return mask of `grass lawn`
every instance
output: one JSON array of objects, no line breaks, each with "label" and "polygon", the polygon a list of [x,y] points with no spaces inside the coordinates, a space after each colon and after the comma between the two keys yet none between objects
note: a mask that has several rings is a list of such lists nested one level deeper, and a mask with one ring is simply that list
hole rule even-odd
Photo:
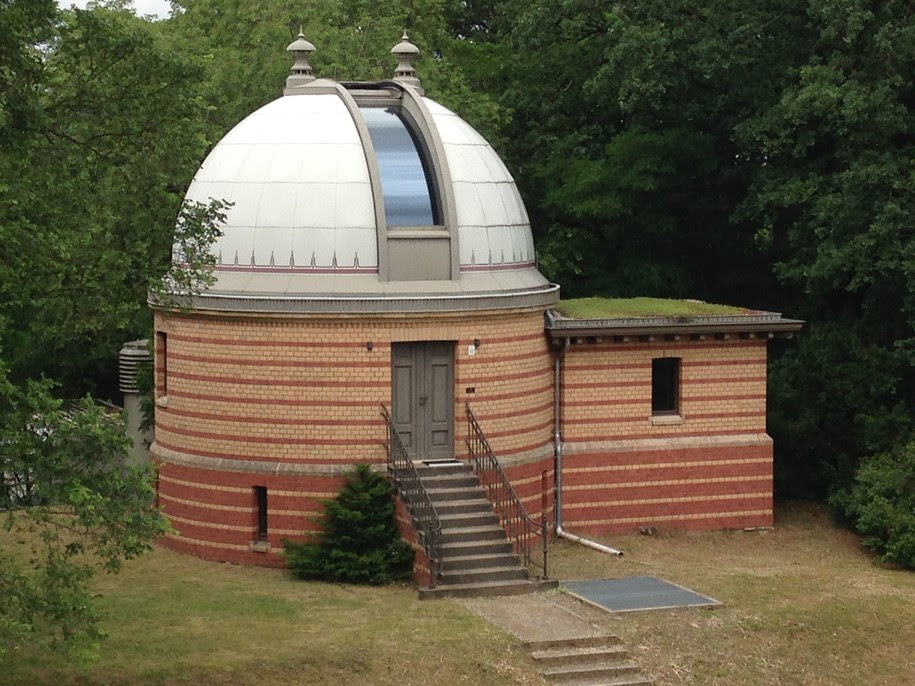
[{"label": "grass lawn", "polygon": [[[164,550],[127,564],[119,576],[99,577],[95,584],[109,639],[103,644],[101,660],[88,666],[71,665],[64,657],[39,654],[24,647],[9,652],[0,668],[0,685],[175,684],[351,684],[356,685],[545,684],[517,642],[452,601],[417,601],[414,589],[400,586],[369,588],[293,581],[282,571],[210,563]],[[665,611],[611,615],[581,606],[575,609],[623,638],[640,664],[660,684],[915,684],[915,574],[873,565],[853,534],[834,527],[822,506],[793,502],[779,506],[775,530],[615,537],[605,541],[626,551],[625,558],[610,557],[564,541],[552,545],[551,568],[557,578],[598,578],[651,574],[682,584],[726,603],[719,609]]]},{"label": "grass lawn", "polygon": [[0,666],[0,683],[4,686],[119,684],[160,684],[227,685],[262,684],[393,685],[460,684],[488,685],[544,683],[520,646],[500,630],[486,624],[454,602],[418,602],[415,589],[406,586],[360,587],[295,581],[283,571],[212,563],[160,549],[127,564],[118,576],[98,576],[93,588],[103,595],[98,605],[106,617],[103,627],[110,637],[103,642],[101,660],[86,666],[70,665],[65,657],[37,653],[26,648],[10,650]]},{"label": "grass lawn", "polygon": [[707,303],[695,300],[678,300],[641,297],[637,298],[608,298],[590,297],[574,299],[562,300],[554,308],[563,316],[574,319],[607,319],[653,317],[661,317],[682,318],[687,317],[748,314],[748,310],[737,307]]},{"label": "grass lawn", "polygon": [[646,672],[660,684],[811,684],[834,685],[915,684],[915,573],[889,569],[873,564],[854,534],[835,527],[823,506],[791,501],[777,508],[775,530],[754,532],[664,533],[651,537],[637,535],[604,539],[609,544],[625,551],[625,557],[615,559],[567,542],[552,547],[552,572],[559,578],[607,578],[653,574],[710,596],[726,604],[720,608],[616,614],[587,613],[622,637]]}]

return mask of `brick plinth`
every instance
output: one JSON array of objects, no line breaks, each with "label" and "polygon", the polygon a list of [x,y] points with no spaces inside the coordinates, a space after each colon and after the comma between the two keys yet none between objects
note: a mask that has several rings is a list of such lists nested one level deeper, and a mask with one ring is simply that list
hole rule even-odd
[{"label": "brick plinth", "polygon": [[669,439],[633,446],[632,442],[595,444],[567,444],[563,462],[563,525],[574,532],[605,533],[628,533],[649,526],[686,530],[718,529],[771,526],[773,522],[772,479],[772,442],[765,434],[741,436],[715,444],[697,445],[694,439]]},{"label": "brick plinth", "polygon": [[[303,540],[307,531],[315,529],[314,519],[322,512],[320,501],[334,496],[343,483],[343,476],[265,475],[203,469],[163,462],[159,464],[158,493],[160,507],[170,520],[174,531],[161,539],[164,546],[212,560],[267,566],[281,566],[281,539]],[[255,552],[251,547],[258,533],[257,506],[254,490],[257,485],[268,488],[268,552]]]}]

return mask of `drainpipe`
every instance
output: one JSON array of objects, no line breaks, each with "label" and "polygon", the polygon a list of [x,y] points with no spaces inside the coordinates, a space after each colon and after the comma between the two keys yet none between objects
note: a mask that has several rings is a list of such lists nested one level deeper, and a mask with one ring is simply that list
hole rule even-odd
[{"label": "drainpipe", "polygon": [[[619,556],[623,555],[622,551],[565,531],[562,526],[562,482],[563,448],[561,436],[561,364],[570,346],[570,338],[565,336],[561,347],[557,352],[554,364],[554,444],[555,466],[555,532],[557,536],[596,550],[605,553]],[[551,327],[555,320],[551,310],[547,310],[546,317]]]}]

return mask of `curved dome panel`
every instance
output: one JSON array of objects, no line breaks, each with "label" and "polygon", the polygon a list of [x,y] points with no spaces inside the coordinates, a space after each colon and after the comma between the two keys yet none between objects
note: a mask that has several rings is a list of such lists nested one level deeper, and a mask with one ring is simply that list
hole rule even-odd
[{"label": "curved dome panel", "polygon": [[365,153],[355,124],[344,102],[335,94],[314,94],[306,96],[283,97],[266,105],[243,120],[220,141],[205,160],[188,190],[187,199],[205,202],[211,198],[232,201],[222,236],[213,247],[220,271],[287,270],[291,272],[332,273],[378,272],[377,237],[373,195]]},{"label": "curved dome panel", "polygon": [[480,134],[456,114],[428,98],[424,99],[442,141],[453,185],[459,233],[461,270],[532,267],[534,263],[534,247],[527,213],[512,176],[492,147]]}]

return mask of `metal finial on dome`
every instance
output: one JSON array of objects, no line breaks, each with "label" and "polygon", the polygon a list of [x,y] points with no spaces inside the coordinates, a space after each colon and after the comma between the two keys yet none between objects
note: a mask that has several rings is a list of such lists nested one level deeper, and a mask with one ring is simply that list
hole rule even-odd
[{"label": "metal finial on dome", "polygon": [[309,60],[309,55],[315,50],[315,46],[306,39],[300,26],[300,31],[296,40],[289,44],[285,50],[293,54],[294,60],[291,70],[291,74],[287,77],[286,84],[287,89],[305,85],[315,80]]},{"label": "metal finial on dome", "polygon": [[412,60],[418,55],[420,51],[416,46],[409,42],[409,37],[405,28],[400,44],[399,43],[392,48],[391,53],[397,57],[398,63],[395,73],[394,80],[399,82],[408,84],[422,91],[419,80],[416,76],[416,72],[412,64]]}]

